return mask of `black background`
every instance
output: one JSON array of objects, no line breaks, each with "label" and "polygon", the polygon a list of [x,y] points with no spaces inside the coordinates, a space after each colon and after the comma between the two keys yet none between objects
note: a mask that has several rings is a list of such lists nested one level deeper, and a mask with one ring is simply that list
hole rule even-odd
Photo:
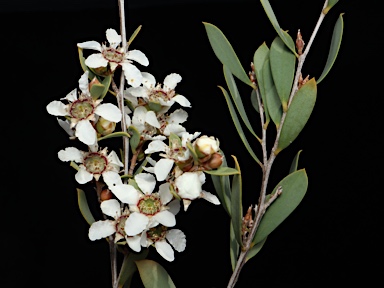
[{"label": "black background", "polygon": [[[271,190],[288,172],[292,159],[298,150],[303,150],[298,167],[306,169],[309,179],[309,188],[301,204],[269,237],[261,252],[246,264],[236,287],[280,287],[284,285],[302,287],[348,286],[359,283],[369,288],[380,279],[382,265],[378,237],[383,225],[380,200],[382,192],[381,178],[382,140],[382,62],[381,42],[382,19],[375,1],[341,0],[327,15],[314,42],[303,69],[303,74],[318,78],[325,63],[334,25],[340,13],[344,13],[345,30],[339,55],[331,71],[318,87],[317,101],[309,122],[294,143],[281,153],[275,161],[269,185]],[[105,41],[105,30],[109,28],[119,29],[118,4],[85,6],[70,2],[64,7],[23,7],[0,10],[1,38],[1,69],[2,150],[3,154],[1,215],[2,225],[2,271],[6,275],[0,278],[1,287],[111,287],[108,245],[103,240],[92,242],[88,239],[88,225],[78,211],[74,170],[57,158],[57,151],[73,144],[45,109],[48,103],[63,97],[77,85],[82,72],[78,59],[76,44],[88,40]],[[261,176],[259,169],[245,151],[233,125],[223,97],[217,85],[225,86],[221,65],[210,47],[202,21],[219,26],[232,44],[246,71],[256,49],[264,42],[269,46],[276,35],[259,1],[226,1],[169,3],[158,1],[156,5],[127,6],[127,35],[131,34],[140,24],[144,26],[131,47],[143,51],[149,59],[150,65],[140,70],[151,72],[159,82],[172,71],[184,77],[176,90],[192,102],[186,127],[189,132],[199,131],[219,138],[226,155],[236,155],[242,168],[244,185],[244,210],[257,199]],[[199,200],[192,203],[188,211],[177,214],[177,226],[187,235],[187,248],[170,263],[164,260],[152,248],[149,257],[157,261],[166,268],[177,287],[225,288],[231,274],[229,251],[229,219],[222,207]],[[270,1],[281,26],[294,37],[299,28],[307,43],[319,15],[324,1]],[[250,106],[247,87],[240,85],[245,103]],[[215,193],[209,178],[204,189]],[[257,115],[253,114],[249,117],[259,128]],[[268,132],[273,136],[273,124]]]}]

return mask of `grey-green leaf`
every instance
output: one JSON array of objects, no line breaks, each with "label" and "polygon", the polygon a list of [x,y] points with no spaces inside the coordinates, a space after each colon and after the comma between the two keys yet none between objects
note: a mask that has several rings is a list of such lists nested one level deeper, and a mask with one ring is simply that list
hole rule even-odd
[{"label": "grey-green leaf", "polygon": [[246,262],[255,256],[256,256],[256,255],[261,249],[265,243],[267,238],[266,236],[266,238],[255,245],[249,249],[249,250],[246,256]]},{"label": "grey-green leaf", "polygon": [[238,259],[240,245],[238,243],[235,237],[235,235],[232,223],[230,223],[230,255],[232,270],[234,270],[237,263],[237,259]]},{"label": "grey-green leaf", "polygon": [[223,70],[226,82],[228,86],[229,90],[238,112],[245,125],[252,134],[256,137],[258,137],[257,136],[252,127],[250,123],[244,108],[235,80],[230,70],[227,66],[223,65]]},{"label": "grey-green leaf", "polygon": [[327,14],[332,7],[336,4],[338,4],[336,3],[340,0],[329,0],[327,6],[323,11],[324,14]]},{"label": "grey-green leaf", "polygon": [[292,52],[297,58],[299,56],[298,55],[295,50],[295,45],[292,39],[289,35],[289,34],[284,31],[281,29],[276,17],[270,4],[268,0],[260,0],[261,3],[271,23],[279,36],[283,41],[285,44]]},{"label": "grey-green leaf", "polygon": [[216,56],[221,62],[221,63],[229,68],[233,75],[235,75],[238,79],[242,81],[246,84],[252,87],[254,86],[241,64],[232,46],[220,29],[214,25],[209,23],[203,22],[209,41],[214,52]]},{"label": "grey-green leaf", "polygon": [[291,144],[296,138],[302,130],[306,124],[313,110],[316,100],[317,89],[316,82],[312,77],[308,82],[303,85],[296,93],[292,101],[287,113],[281,132],[279,140],[278,146],[275,152],[276,155],[282,150]]},{"label": "grey-green leaf", "polygon": [[297,171],[299,156],[302,151],[303,150],[299,150],[297,154],[295,156],[292,162],[290,167],[289,174],[293,173],[293,172]]},{"label": "grey-green leaf", "polygon": [[171,278],[168,274],[166,270],[158,263],[152,260],[144,259],[146,260],[139,260],[135,262],[139,271],[140,276],[145,288],[176,288]]},{"label": "grey-green leaf", "polygon": [[[218,86],[222,91],[227,103],[231,116],[239,135],[245,147],[249,153],[258,164],[261,165],[261,163],[254,152],[253,151],[246,138],[243,131],[240,123],[238,119],[237,115],[230,98],[227,92],[223,87],[219,86]],[[258,137],[259,142],[262,141]]]},{"label": "grey-green leaf", "polygon": [[256,90],[254,89],[252,89],[251,94],[251,103],[253,107],[256,111],[258,113],[260,113],[259,109],[259,105],[257,97]]},{"label": "grey-green leaf", "polygon": [[236,169],[229,167],[220,167],[220,168],[213,170],[204,170],[204,172],[208,174],[221,176],[230,175],[239,174],[239,171]]},{"label": "grey-green leaf", "polygon": [[281,181],[278,184],[273,190],[272,194],[277,191],[278,187],[282,186],[282,193],[278,196],[267,210],[262,219],[256,233],[252,243],[255,245],[261,242],[293,212],[302,200],[307,190],[308,184],[308,178],[305,169],[301,169],[288,175]]},{"label": "grey-green leaf", "polygon": [[231,222],[233,227],[234,233],[235,238],[239,245],[242,246],[242,220],[243,216],[242,199],[242,180],[240,167],[236,157],[232,156],[234,159],[236,168],[239,172],[239,174],[234,175],[232,180],[231,203]]},{"label": "grey-green leaf", "polygon": [[119,274],[119,280],[118,287],[120,288],[125,287],[129,287],[134,273],[137,271],[137,267],[135,263],[135,261],[144,259],[147,257],[148,253],[148,249],[143,249],[142,251],[138,253],[132,252],[127,255],[125,255],[123,261]]},{"label": "grey-green leaf", "polygon": [[77,189],[78,203],[78,204],[80,211],[84,218],[87,222],[90,225],[95,222],[95,220],[89,208],[88,202],[85,194],[83,190],[79,189]]},{"label": "grey-green leaf", "polygon": [[271,45],[269,57],[270,59],[270,64],[273,80],[283,108],[283,111],[287,111],[288,100],[291,92],[294,77],[295,69],[296,58],[294,54],[289,50],[280,37],[276,37]]},{"label": "grey-green leaf", "polygon": [[328,56],[325,67],[320,77],[318,78],[317,83],[318,84],[322,81],[329,72],[331,69],[337,57],[341,44],[343,32],[343,26],[344,26],[342,14],[341,13],[334,27],[331,43]]},{"label": "grey-green leaf", "polygon": [[282,115],[282,107],[281,102],[274,83],[270,66],[270,61],[266,60],[263,66],[263,72],[262,70],[264,83],[266,98],[266,100],[269,112],[271,118],[277,128],[280,126],[280,123]]},{"label": "grey-green leaf", "polygon": [[140,31],[142,26],[141,24],[133,33],[130,37],[127,43],[128,46],[131,44]]}]

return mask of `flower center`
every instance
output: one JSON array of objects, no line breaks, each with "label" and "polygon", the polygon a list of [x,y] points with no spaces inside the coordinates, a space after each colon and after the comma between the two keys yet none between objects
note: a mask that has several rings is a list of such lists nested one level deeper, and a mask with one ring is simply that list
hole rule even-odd
[{"label": "flower center", "polygon": [[86,119],[91,115],[92,115],[94,110],[94,106],[92,100],[90,99],[84,99],[80,100],[77,100],[71,104],[70,113],[72,117],[77,119],[79,120]]},{"label": "flower center", "polygon": [[160,211],[161,203],[158,197],[153,195],[146,195],[139,201],[138,205],[137,205],[141,213],[148,215],[153,215],[159,212]]},{"label": "flower center", "polygon": [[124,226],[125,228],[125,223],[128,217],[128,215],[124,215],[122,216],[121,216],[117,219],[116,224],[116,233],[118,233],[125,237],[125,231]]},{"label": "flower center", "polygon": [[104,156],[96,152],[92,153],[89,153],[87,157],[85,157],[84,162],[84,167],[85,165],[87,171],[93,174],[100,174],[104,172],[108,164],[107,158]]},{"label": "flower center", "polygon": [[119,63],[123,62],[124,58],[124,54],[120,52],[113,48],[108,48],[104,50],[103,50],[102,54],[104,58],[111,62]]},{"label": "flower center", "polygon": [[152,240],[154,242],[161,240],[162,240],[166,237],[165,236],[167,229],[168,228],[162,225],[158,225],[158,226],[151,228],[146,233],[148,238]]},{"label": "flower center", "polygon": [[152,100],[156,100],[160,98],[166,101],[170,100],[169,99],[168,94],[162,90],[153,90],[150,94],[149,98]]}]

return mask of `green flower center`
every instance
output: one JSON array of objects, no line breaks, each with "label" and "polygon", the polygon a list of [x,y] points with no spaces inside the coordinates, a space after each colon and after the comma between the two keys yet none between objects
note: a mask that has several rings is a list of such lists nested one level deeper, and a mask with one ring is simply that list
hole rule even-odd
[{"label": "green flower center", "polygon": [[162,240],[166,237],[165,236],[167,229],[168,228],[162,225],[158,225],[158,226],[151,228],[147,231],[147,238],[151,239],[154,242],[161,240]]},{"label": "green flower center", "polygon": [[162,90],[155,90],[153,91],[152,91],[149,97],[151,100],[155,100],[160,98],[166,101],[170,100],[169,99],[168,94]]},{"label": "green flower center", "polygon": [[111,62],[119,63],[123,62],[124,58],[124,54],[118,51],[113,48],[109,48],[104,50],[103,50],[102,54],[104,58]]},{"label": "green flower center", "polygon": [[87,171],[93,174],[100,174],[104,172],[108,164],[107,158],[104,156],[96,152],[92,153],[89,153],[87,157],[85,157],[84,162],[84,167],[85,165]]},{"label": "green flower center", "polygon": [[89,116],[93,114],[94,108],[93,101],[90,99],[81,99],[83,100],[78,100],[72,103],[70,110],[70,113],[72,117],[77,119],[80,120],[88,118]]},{"label": "green flower center", "polygon": [[151,195],[147,195],[140,199],[140,200],[137,205],[141,213],[148,215],[153,215],[159,212],[161,207],[161,203],[159,198],[157,196]]}]

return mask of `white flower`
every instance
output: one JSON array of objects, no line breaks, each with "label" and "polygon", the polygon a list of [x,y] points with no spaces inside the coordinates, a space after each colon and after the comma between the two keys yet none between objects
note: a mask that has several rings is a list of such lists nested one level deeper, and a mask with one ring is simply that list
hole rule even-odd
[{"label": "white flower", "polygon": [[107,156],[107,148],[102,149],[104,150],[99,151],[93,149],[89,152],[80,151],[80,150],[74,147],[68,147],[64,150],[61,150],[57,153],[60,160],[65,162],[69,161],[73,161],[77,163],[81,163],[77,172],[75,176],[76,181],[80,184],[84,184],[90,181],[94,178],[97,182],[101,176],[108,172],[112,173],[116,175],[120,178],[118,174],[120,168],[118,167],[123,167],[123,163],[119,159],[116,153],[112,150]]},{"label": "white flower", "polygon": [[140,191],[130,184],[123,184],[121,179],[107,172],[103,177],[103,178],[109,188],[121,202],[129,204],[129,209],[131,213],[125,224],[125,231],[128,236],[133,236],[141,233],[145,230],[161,224],[167,227],[173,227],[176,223],[175,216],[166,205],[172,200],[173,196],[170,191],[168,182],[159,186],[159,192],[152,193],[156,185],[156,181],[153,175],[146,173],[137,174],[134,178]]},{"label": "white flower", "polygon": [[144,66],[148,66],[149,62],[144,53],[138,50],[132,50],[126,51],[126,48],[119,46],[122,40],[120,35],[113,29],[106,29],[106,35],[109,45],[99,43],[95,41],[89,41],[76,44],[79,48],[86,49],[91,49],[101,52],[90,55],[85,61],[86,65],[91,68],[107,67],[108,65],[113,73],[118,66],[122,67],[126,79],[129,84],[134,87],[138,87],[142,82],[142,76],[140,70],[136,66],[132,64],[133,60]]},{"label": "white flower", "polygon": [[135,97],[141,97],[148,102],[158,103],[163,107],[158,113],[163,113],[167,112],[172,105],[176,102],[185,107],[191,107],[191,105],[187,98],[175,92],[175,87],[182,79],[180,75],[175,73],[172,73],[165,77],[163,85],[159,84],[156,85],[155,77],[152,74],[145,72],[142,73],[143,78],[142,82],[143,86],[132,88],[126,89],[130,94]]},{"label": "white flower", "polygon": [[179,229],[175,229],[167,230],[168,228],[164,226],[160,225],[146,231],[142,234],[141,241],[141,245],[144,247],[148,247],[153,244],[157,251],[165,260],[170,261],[174,261],[174,253],[173,249],[179,252],[184,251],[186,246],[186,237],[184,233]]},{"label": "white flower", "polygon": [[[118,107],[110,103],[100,104],[103,100],[94,100],[91,96],[89,91],[88,76],[88,71],[86,71],[79,80],[79,87],[82,93],[77,98],[77,89],[72,90],[66,97],[61,99],[68,101],[68,104],[64,104],[63,102],[55,100],[49,103],[46,108],[49,114],[56,116],[66,116],[70,118],[70,129],[75,129],[75,136],[82,142],[88,145],[94,145],[97,141],[97,134],[91,122],[96,122],[98,115],[109,121],[118,123],[121,119],[121,113]],[[67,127],[65,130],[69,133]]]},{"label": "white flower", "polygon": [[160,130],[164,135],[168,136],[172,133],[177,135],[181,137],[182,133],[186,132],[186,129],[181,125],[180,124],[185,122],[188,118],[188,114],[185,110],[181,109],[177,109],[169,115],[164,114],[158,118],[161,125]]},{"label": "white flower", "polygon": [[218,152],[219,148],[219,140],[216,139],[212,136],[209,137],[205,135],[202,136],[195,140],[194,145],[199,151],[200,152],[206,155],[210,155],[214,153]]},{"label": "white flower", "polygon": [[138,235],[128,237],[124,231],[124,226],[126,221],[130,214],[128,209],[126,207],[124,210],[120,207],[120,203],[115,199],[109,199],[111,200],[106,200],[101,203],[100,207],[103,213],[108,216],[114,218],[114,220],[101,220],[95,222],[90,226],[88,236],[91,241],[98,240],[110,236],[114,234],[114,241],[115,243],[122,239],[125,239],[130,248],[138,253],[141,249],[141,237]]}]

